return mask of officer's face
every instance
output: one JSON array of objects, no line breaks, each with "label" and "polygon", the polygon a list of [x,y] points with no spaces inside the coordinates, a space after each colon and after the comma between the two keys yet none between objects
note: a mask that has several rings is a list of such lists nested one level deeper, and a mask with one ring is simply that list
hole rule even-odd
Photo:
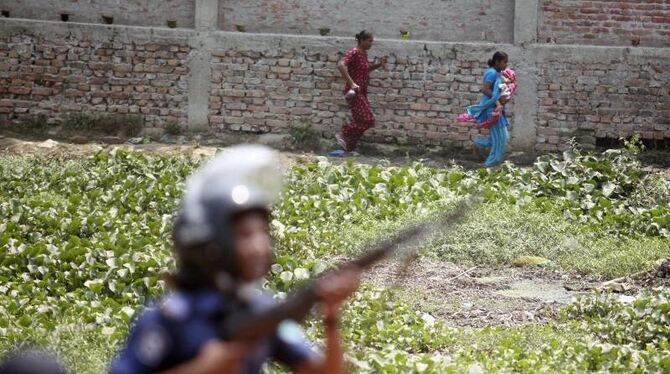
[{"label": "officer's face", "polygon": [[272,256],[271,239],[267,216],[260,212],[251,212],[240,216],[235,219],[233,223],[233,230],[235,241],[235,246],[240,276],[244,281],[253,281],[265,276],[271,265]]}]

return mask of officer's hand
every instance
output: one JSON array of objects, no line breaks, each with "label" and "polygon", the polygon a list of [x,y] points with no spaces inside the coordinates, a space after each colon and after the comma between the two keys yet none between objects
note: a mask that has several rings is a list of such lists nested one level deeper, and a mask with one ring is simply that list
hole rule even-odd
[{"label": "officer's hand", "polygon": [[323,303],[324,312],[328,318],[336,313],[343,301],[353,294],[353,292],[359,287],[361,273],[358,268],[348,268],[329,274],[317,281],[316,288],[317,295]]},{"label": "officer's hand", "polygon": [[250,343],[229,342],[225,342],[217,340],[212,340],[205,345],[195,360],[197,369],[192,371],[201,374],[219,374],[223,373],[228,374],[237,373],[240,366],[245,358],[248,354],[251,348]]}]

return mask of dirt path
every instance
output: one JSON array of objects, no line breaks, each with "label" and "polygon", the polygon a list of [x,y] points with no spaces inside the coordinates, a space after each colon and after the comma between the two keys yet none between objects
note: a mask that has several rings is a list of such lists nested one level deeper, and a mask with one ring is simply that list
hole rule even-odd
[{"label": "dirt path", "polygon": [[[33,155],[67,157],[79,157],[92,154],[104,150],[122,149],[142,153],[151,153],[169,155],[185,155],[197,159],[202,157],[209,158],[216,154],[219,148],[211,146],[202,146],[194,144],[178,145],[157,143],[141,144],[109,144],[97,143],[75,144],[50,140],[30,140],[8,137],[0,135],[0,154],[17,155]],[[281,152],[283,166],[288,167],[297,163],[302,163],[316,160],[316,155]]]},{"label": "dirt path", "polygon": [[423,258],[416,261],[408,270],[405,277],[398,278],[399,264],[392,262],[377,266],[364,279],[372,285],[383,287],[396,287],[401,297],[405,298],[420,310],[453,326],[485,327],[490,326],[509,326],[543,322],[554,317],[556,310],[562,305],[568,303],[582,292],[566,290],[566,285],[571,289],[580,289],[595,283],[595,279],[584,279],[580,275],[537,269],[474,267],[465,267],[428,258]]},{"label": "dirt path", "polygon": [[131,144],[109,144],[97,143],[75,144],[64,142],[55,141],[50,139],[44,140],[27,140],[10,137],[0,136],[0,152],[6,154],[35,155],[63,155],[80,156],[95,153],[105,149],[110,150],[115,148],[119,148],[131,150],[139,152],[192,155],[196,156],[200,155],[207,156],[215,155],[217,147],[200,147],[192,145],[167,145],[158,143],[142,144],[135,145]]},{"label": "dirt path", "polygon": [[[77,144],[49,139],[25,138],[19,138],[12,135],[0,135],[0,154],[23,154],[79,156],[94,153],[105,149],[109,150],[119,148],[140,152],[153,153],[190,155],[194,157],[210,157],[216,153],[219,147],[213,146],[204,146],[194,143],[179,145],[158,143],[154,142],[147,144],[106,144],[102,142],[94,142],[82,144]],[[469,154],[466,152],[462,154],[456,153],[447,156],[422,159],[414,157],[385,157],[370,155],[359,155],[354,158],[355,162],[369,164],[376,164],[382,161],[394,166],[404,166],[420,160],[427,166],[436,167],[449,167],[456,164],[468,169],[475,169],[481,166],[478,162],[472,160]],[[284,151],[282,154],[288,163],[300,163],[312,161],[325,156],[320,154]],[[337,163],[347,162],[346,158],[329,158],[330,162]]]},{"label": "dirt path", "polygon": [[[147,144],[114,144],[94,143],[76,144],[48,139],[44,140],[35,138],[19,138],[12,134],[6,135],[0,134],[0,154],[34,154],[78,156],[94,153],[104,149],[122,148],[139,152],[190,155],[194,157],[210,157],[216,153],[219,147],[213,146],[203,146],[196,143],[190,143],[179,145],[158,143],[154,142]],[[457,165],[467,170],[481,168],[481,162],[474,160],[471,154],[466,151],[455,151],[449,154],[425,158],[417,157],[387,157],[372,155],[360,155],[353,158],[356,163],[375,164],[383,162],[393,166],[406,166],[418,161],[423,162],[425,166],[442,168],[451,167]],[[670,158],[668,152],[654,151],[648,151],[642,155],[641,160],[647,171],[660,173],[670,180]],[[310,153],[283,151],[282,155],[286,164],[302,163],[316,160],[316,159],[325,155]],[[527,166],[532,164],[533,158],[521,152],[514,152],[507,156],[507,159],[521,166]],[[328,158],[331,162],[336,163],[347,162],[345,158]]]}]

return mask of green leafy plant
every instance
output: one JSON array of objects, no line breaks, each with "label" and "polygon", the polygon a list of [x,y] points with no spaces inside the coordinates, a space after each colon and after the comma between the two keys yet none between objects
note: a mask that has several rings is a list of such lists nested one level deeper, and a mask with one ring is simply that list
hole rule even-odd
[{"label": "green leafy plant", "polygon": [[[401,166],[331,163],[324,158],[312,163],[295,165],[290,171],[287,186],[273,214],[272,227],[277,246],[275,262],[265,284],[282,298],[298,285],[334,266],[335,258],[350,255],[402,225],[453,205],[458,199],[478,193],[485,202],[458,230],[457,241],[429,243],[426,250],[457,262],[479,259],[493,264],[509,263],[521,255],[540,255],[566,267],[604,275],[620,261],[642,266],[654,256],[667,254],[667,181],[643,170],[632,153],[622,149],[593,155],[572,149],[561,157],[544,156],[528,169],[507,164],[495,171],[430,168],[421,163]],[[123,339],[134,314],[165,290],[160,274],[173,268],[169,239],[172,217],[181,196],[184,180],[200,163],[187,157],[137,154],[118,149],[82,158],[0,157],[0,237],[0,349],[5,350],[26,339],[55,348],[76,372],[102,372]],[[668,339],[668,293],[646,295],[628,305],[596,295],[567,307],[562,318],[545,326],[475,330],[451,328],[415,309],[392,292],[365,286],[348,304],[343,315],[342,328],[353,370],[360,372],[661,372],[670,370]],[[318,341],[324,337],[317,319],[307,324],[307,333]],[[522,244],[537,237],[536,242],[560,243],[534,249]],[[494,222],[508,222],[503,230],[490,230]],[[624,251],[630,245],[636,253]],[[654,198],[644,199],[654,190]]]},{"label": "green leafy plant", "polygon": [[626,150],[630,153],[634,155],[638,155],[643,152],[644,152],[646,148],[643,142],[642,142],[640,134],[637,133],[628,139],[624,138],[620,139],[623,143]]}]

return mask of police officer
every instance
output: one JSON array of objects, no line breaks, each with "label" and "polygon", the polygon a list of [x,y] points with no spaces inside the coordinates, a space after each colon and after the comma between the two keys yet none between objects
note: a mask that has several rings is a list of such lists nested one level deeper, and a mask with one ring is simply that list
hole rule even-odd
[{"label": "police officer", "polygon": [[270,208],[281,187],[282,175],[276,153],[262,146],[244,145],[230,148],[217,156],[189,180],[173,230],[174,250],[177,261],[177,271],[173,278],[173,289],[154,307],[147,308],[135,323],[125,346],[112,364],[111,374],[138,373],[258,373],[265,362],[273,358],[299,373],[340,373],[344,371],[343,356],[337,327],[339,306],[359,285],[360,271],[353,269],[318,280],[315,288],[322,305],[326,335],[326,353],[321,355],[305,337],[298,324],[287,321],[282,322],[273,334],[254,342],[226,342],[221,340],[218,327],[227,316],[242,305],[252,310],[261,310],[275,303],[271,297],[261,292],[260,282],[270,269],[273,259],[270,232]]}]

